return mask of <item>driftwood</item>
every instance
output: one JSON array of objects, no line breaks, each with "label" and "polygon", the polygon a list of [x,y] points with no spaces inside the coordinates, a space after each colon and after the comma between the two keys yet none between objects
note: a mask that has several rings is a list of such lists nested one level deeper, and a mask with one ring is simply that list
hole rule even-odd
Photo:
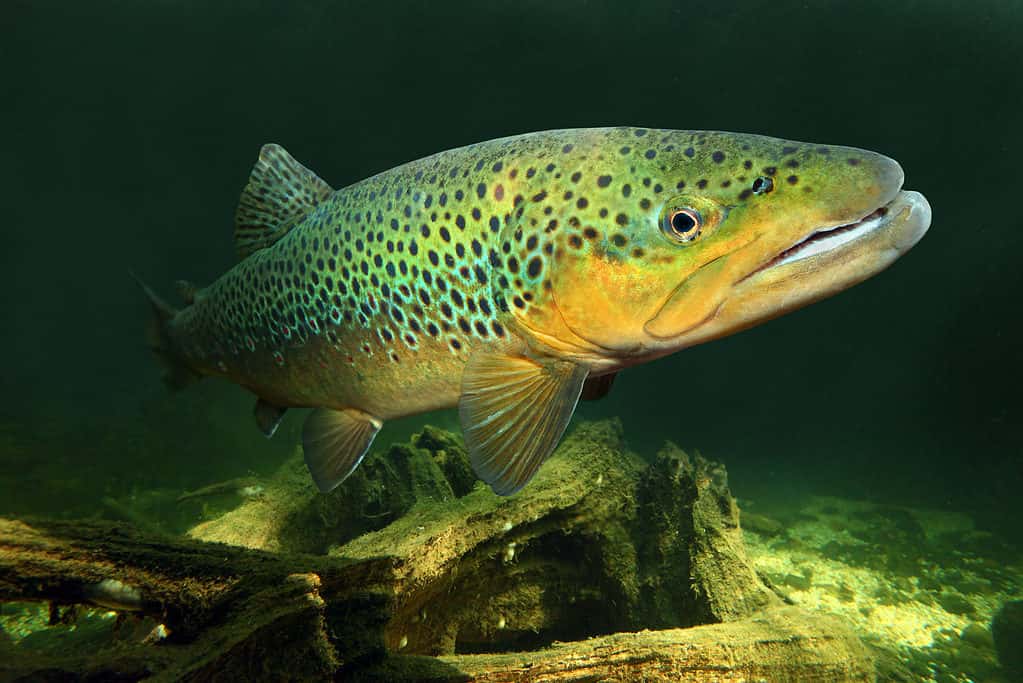
[{"label": "driftwood", "polygon": [[[168,634],[157,646],[118,647],[94,656],[65,658],[51,654],[19,653],[0,662],[0,679],[30,679],[41,671],[60,671],[101,677],[113,673],[132,681],[159,672],[178,680],[204,680],[219,674],[250,680],[271,671],[287,672],[297,680],[329,676],[347,658],[356,658],[381,648],[380,640],[366,642],[366,635],[378,634],[386,607],[385,593],[373,587],[388,583],[392,561],[328,562],[316,557],[277,557],[272,554],[221,545],[143,535],[126,526],[102,523],[0,520],[0,601],[46,600],[57,606],[83,603],[118,609],[135,617],[148,616]],[[344,612],[345,620],[329,626],[357,636],[344,639],[348,652],[339,651],[326,636],[330,614]]]},{"label": "driftwood", "polygon": [[572,643],[561,643],[538,652],[485,655],[444,656],[438,659],[478,681],[630,681],[733,682],[758,680],[779,681],[874,681],[874,673],[866,648],[849,628],[833,617],[813,616],[793,607],[767,609],[762,615],[734,622],[681,629],[615,634]]},{"label": "driftwood", "polygon": [[872,663],[857,639],[838,622],[805,614],[787,605],[752,569],[744,554],[736,509],[722,467],[669,445],[649,464],[626,449],[616,422],[580,425],[523,493],[500,499],[472,478],[459,440],[445,432],[428,428],[409,443],[370,457],[353,479],[329,496],[314,495],[295,457],[262,490],[232,513],[193,529],[190,539],[161,538],[114,525],[0,519],[0,601],[47,600],[59,605],[91,602],[150,617],[170,633],[163,641],[77,658],[26,655],[0,665],[9,677],[50,672],[118,673],[130,680],[153,674],[171,679],[204,680],[217,676],[303,680],[336,677],[373,680],[705,680],[710,671],[716,680],[867,680]]}]

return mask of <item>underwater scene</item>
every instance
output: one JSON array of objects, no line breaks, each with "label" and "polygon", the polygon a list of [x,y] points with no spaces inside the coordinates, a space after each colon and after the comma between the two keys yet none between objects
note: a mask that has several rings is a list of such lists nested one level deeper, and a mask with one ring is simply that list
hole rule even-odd
[{"label": "underwater scene", "polygon": [[0,681],[868,681],[1023,682],[1023,350],[1021,326],[1023,215],[1014,205],[1022,179],[1023,5],[1017,1],[813,3],[565,2],[93,2],[8,0],[0,10],[6,141],[0,180],[7,200],[0,447]]}]

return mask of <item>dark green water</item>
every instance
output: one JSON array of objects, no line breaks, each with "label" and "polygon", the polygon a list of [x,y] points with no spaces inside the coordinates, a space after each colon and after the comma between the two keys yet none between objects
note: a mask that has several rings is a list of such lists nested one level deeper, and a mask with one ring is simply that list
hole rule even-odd
[{"label": "dark green water", "polygon": [[130,267],[165,293],[177,277],[207,283],[233,264],[231,220],[237,198],[261,143],[277,141],[337,187],[443,148],[535,129],[619,124],[744,131],[879,150],[901,161],[909,187],[928,196],[935,216],[927,238],[889,271],[839,296],[750,331],[625,373],[609,399],[579,412],[581,416],[621,415],[630,441],[647,447],[669,438],[727,463],[736,495],[768,498],[810,492],[966,511],[985,527],[1020,539],[1023,354],[1020,339],[1023,231],[1020,113],[1023,7],[1009,2],[728,3],[517,2],[513,3],[58,2],[7,0],[0,9],[4,214],[1,415],[20,445],[3,469],[9,511],[90,511],[97,496],[153,486],[187,488],[249,469],[267,472],[294,443],[299,421],[292,416],[275,442],[265,444],[251,424],[249,399],[233,388],[205,386],[168,399],[141,336],[147,305],[126,274]]}]

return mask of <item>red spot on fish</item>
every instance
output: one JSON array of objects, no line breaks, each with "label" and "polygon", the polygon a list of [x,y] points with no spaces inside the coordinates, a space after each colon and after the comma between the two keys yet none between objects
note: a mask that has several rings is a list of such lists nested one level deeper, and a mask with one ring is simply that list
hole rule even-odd
[{"label": "red spot on fish", "polygon": [[500,201],[504,198],[504,189],[502,184],[497,184],[494,188],[494,196],[495,200]]}]

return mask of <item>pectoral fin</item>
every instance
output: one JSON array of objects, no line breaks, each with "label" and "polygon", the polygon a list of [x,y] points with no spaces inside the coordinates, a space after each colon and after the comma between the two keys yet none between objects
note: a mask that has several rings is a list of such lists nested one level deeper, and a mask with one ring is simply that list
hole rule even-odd
[{"label": "pectoral fin", "polygon": [[365,455],[382,425],[380,421],[364,412],[355,409],[335,410],[321,408],[313,411],[305,421],[302,438],[305,461],[314,481],[321,492],[329,492],[339,485],[354,471]]},{"label": "pectoral fin", "polygon": [[484,353],[472,357],[464,370],[459,408],[462,427],[471,463],[477,475],[499,495],[510,495],[521,489],[532,477],[556,446],[571,418],[588,372],[585,367],[572,362],[552,359],[537,359],[511,354]]}]

